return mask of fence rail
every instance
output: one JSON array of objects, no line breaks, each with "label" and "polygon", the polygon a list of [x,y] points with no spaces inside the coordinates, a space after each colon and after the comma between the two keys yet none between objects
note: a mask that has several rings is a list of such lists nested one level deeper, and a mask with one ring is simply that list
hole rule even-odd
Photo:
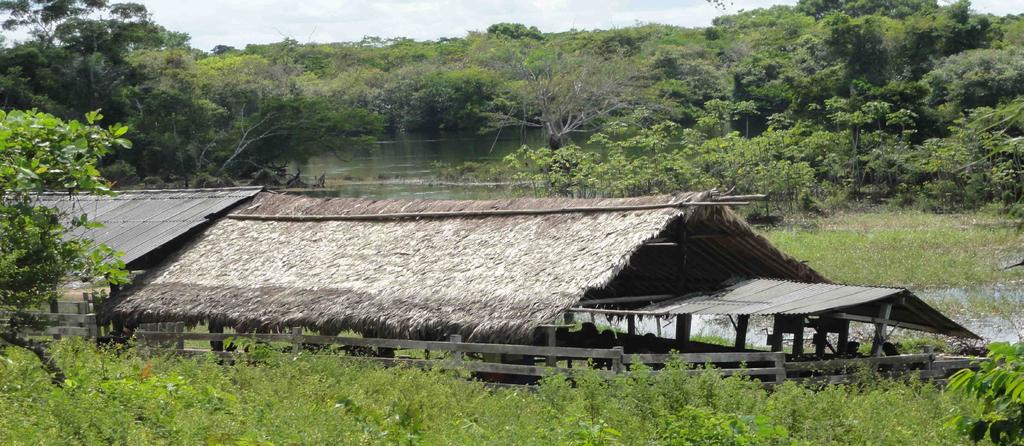
[{"label": "fence rail", "polygon": [[[290,333],[188,333],[180,323],[145,324],[134,333],[137,344],[147,350],[166,351],[189,356],[212,354],[224,358],[239,358],[239,352],[186,348],[186,341],[203,341],[215,344],[244,339],[256,342],[289,344],[293,352],[314,345],[332,345],[365,350],[376,349],[376,356],[344,355],[339,357],[375,362],[390,366],[461,369],[476,373],[536,377],[559,373],[571,376],[583,370],[592,370],[609,376],[629,372],[642,364],[655,374],[668,363],[677,362],[692,368],[686,373],[694,374],[705,373],[704,368],[713,367],[715,372],[725,375],[747,375],[771,386],[789,380],[807,383],[843,383],[855,379],[855,369],[868,368],[893,376],[912,370],[923,378],[941,380],[957,370],[974,366],[976,359],[939,357],[931,353],[867,358],[843,358],[820,360],[789,360],[783,352],[733,352],[654,354],[631,354],[618,347],[608,349],[550,346],[495,344],[462,342],[460,336],[454,335],[447,341],[430,341],[310,335],[295,327]],[[87,295],[83,302],[50,302],[48,312],[35,313],[39,319],[53,325],[43,330],[21,331],[25,335],[61,337],[68,336],[99,338],[106,328],[97,325],[95,297]],[[394,350],[422,350],[424,358],[394,357]],[[494,361],[495,355],[513,360]],[[469,355],[484,357],[491,360],[473,359]]]},{"label": "fence rail", "polygon": [[[297,328],[291,333],[190,333],[177,330],[173,331],[140,330],[135,332],[136,340],[143,346],[158,343],[175,343],[179,348],[162,347],[181,354],[199,355],[212,353],[227,358],[239,357],[240,352],[213,352],[203,349],[183,349],[184,341],[221,341],[244,339],[265,342],[290,343],[294,352],[308,344],[385,349],[409,349],[448,354],[447,359],[423,359],[404,357],[350,356],[345,357],[391,365],[402,365],[427,368],[457,368],[473,372],[531,376],[535,377],[558,373],[571,376],[587,369],[610,375],[628,372],[640,363],[653,368],[648,373],[657,374],[662,366],[675,361],[693,369],[687,373],[700,374],[709,366],[722,375],[747,375],[773,386],[789,379],[809,383],[836,383],[849,382],[855,378],[854,371],[866,367],[894,377],[911,370],[925,378],[943,378],[957,370],[971,366],[971,358],[938,360],[935,354],[918,354],[871,358],[851,358],[805,361],[788,361],[785,352],[733,352],[654,354],[628,354],[620,347],[608,349],[472,343],[462,342],[457,334],[448,341],[428,341],[307,335]],[[529,364],[501,363],[466,359],[465,354],[502,354],[528,357]],[[560,362],[566,366],[535,365],[538,358],[552,359],[548,364]]]}]

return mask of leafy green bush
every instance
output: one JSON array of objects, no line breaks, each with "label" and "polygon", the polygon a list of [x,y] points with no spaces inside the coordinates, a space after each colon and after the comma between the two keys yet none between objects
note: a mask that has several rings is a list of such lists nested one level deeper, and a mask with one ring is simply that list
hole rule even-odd
[{"label": "leafy green bush", "polygon": [[989,345],[988,360],[980,363],[978,371],[967,369],[957,372],[949,381],[949,389],[984,400],[984,410],[975,416],[961,415],[952,419],[950,423],[969,435],[972,440],[978,441],[986,438],[999,445],[1013,445],[1024,444],[1024,344],[993,343]]}]

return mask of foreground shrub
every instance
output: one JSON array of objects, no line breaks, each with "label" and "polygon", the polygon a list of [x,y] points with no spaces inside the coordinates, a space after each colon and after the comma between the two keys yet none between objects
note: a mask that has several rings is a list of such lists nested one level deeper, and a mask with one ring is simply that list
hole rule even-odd
[{"label": "foreground shrub", "polygon": [[725,445],[805,444],[824,445],[934,445],[969,444],[968,438],[942,424],[954,414],[977,414],[975,400],[945,393],[927,384],[879,381],[857,386],[831,386],[817,391],[788,383],[770,392],[754,381],[737,377],[723,379],[712,371],[694,376],[677,363],[655,374],[638,373],[609,380],[584,372],[573,384],[560,376],[546,377],[536,391],[492,390],[455,373],[434,370],[390,369],[329,355],[265,355],[257,365],[220,365],[214,358],[186,359],[167,357],[142,358],[131,351],[99,351],[78,339],[55,343],[54,355],[69,375],[65,388],[53,387],[33,356],[11,348],[0,367],[0,444],[433,444],[640,445],[660,444]]}]

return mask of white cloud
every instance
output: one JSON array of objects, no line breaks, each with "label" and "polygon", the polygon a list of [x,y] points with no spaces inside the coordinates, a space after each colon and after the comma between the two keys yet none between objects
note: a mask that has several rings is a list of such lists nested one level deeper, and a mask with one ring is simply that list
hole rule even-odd
[{"label": "white cloud", "polygon": [[[692,27],[709,25],[714,16],[778,4],[793,4],[797,0],[733,0],[726,10],[719,10],[704,0],[390,0],[365,1],[343,0],[141,0],[153,14],[155,21],[172,30],[189,33],[195,47],[207,50],[220,43],[240,47],[248,43],[269,43],[290,37],[300,41],[332,42],[360,40],[363,36],[427,38],[460,37],[472,30],[482,30],[496,22],[516,22],[536,26],[546,32],[564,31],[572,28],[585,29],[623,27],[639,22],[653,22]],[[999,14],[1024,13],[1024,0],[974,0],[975,10]]]},{"label": "white cloud", "polygon": [[441,37],[460,37],[473,30],[482,30],[491,24],[499,22],[517,22],[535,26],[547,32],[563,31],[573,28],[583,29],[623,27],[639,22],[655,22],[686,26],[707,26],[716,15],[782,3],[793,3],[767,0],[737,0],[725,11],[718,10],[704,0],[656,1],[621,0],[436,0],[383,0],[368,2],[345,0],[306,0],[299,2],[280,0],[241,1],[233,0],[143,0],[157,22],[171,29],[190,33],[194,46],[207,50],[220,43],[239,47],[249,43],[262,43],[278,41],[285,36],[302,41],[353,41],[368,36],[434,39]]}]

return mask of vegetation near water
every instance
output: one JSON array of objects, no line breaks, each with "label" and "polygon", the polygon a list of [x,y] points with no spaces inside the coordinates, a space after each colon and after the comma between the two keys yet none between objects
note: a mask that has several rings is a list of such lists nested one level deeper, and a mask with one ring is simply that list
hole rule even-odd
[{"label": "vegetation near water", "polygon": [[142,358],[131,352],[99,351],[78,339],[56,343],[53,355],[69,376],[64,387],[54,387],[32,356],[11,349],[0,358],[0,436],[4,444],[331,444],[343,439],[345,444],[483,444],[644,445],[649,444],[706,445],[940,445],[969,444],[967,438],[945,424],[956,415],[970,419],[981,415],[980,402],[921,383],[868,379],[863,385],[809,389],[790,383],[767,392],[757,382],[734,377],[723,379],[715,373],[691,376],[672,366],[655,376],[640,375],[609,380],[585,374],[573,389],[563,378],[549,377],[536,391],[494,390],[445,372],[382,368],[325,355],[292,356],[274,352],[256,352],[235,366],[219,365],[214,359]]},{"label": "vegetation near water", "polygon": [[[523,24],[501,23],[459,37],[425,41],[368,37],[358,42],[302,43],[289,39],[274,44],[192,49],[188,36],[154,23],[144,6],[74,0],[49,9],[36,2],[0,1],[0,11],[11,15],[3,27],[26,31],[30,38],[0,47],[0,105],[9,108],[38,108],[69,120],[101,107],[109,121],[127,124],[136,148],[103,158],[101,171],[120,186],[197,186],[249,182],[269,184],[313,182],[311,176],[288,178],[280,170],[289,162],[332,153],[342,158],[391,132],[451,132],[542,129],[542,139],[495,166],[449,166],[457,176],[499,176],[508,181],[529,183],[538,193],[570,195],[633,195],[714,188],[742,193],[769,193],[782,209],[823,210],[845,202],[866,200],[940,211],[974,209],[992,203],[1005,212],[1021,213],[1024,179],[1021,163],[1024,120],[1024,17],[978,14],[967,0],[946,4],[931,0],[833,2],[810,0],[722,16],[703,29],[649,23],[619,29],[544,33]],[[598,154],[575,147],[580,135],[598,131]]]}]

